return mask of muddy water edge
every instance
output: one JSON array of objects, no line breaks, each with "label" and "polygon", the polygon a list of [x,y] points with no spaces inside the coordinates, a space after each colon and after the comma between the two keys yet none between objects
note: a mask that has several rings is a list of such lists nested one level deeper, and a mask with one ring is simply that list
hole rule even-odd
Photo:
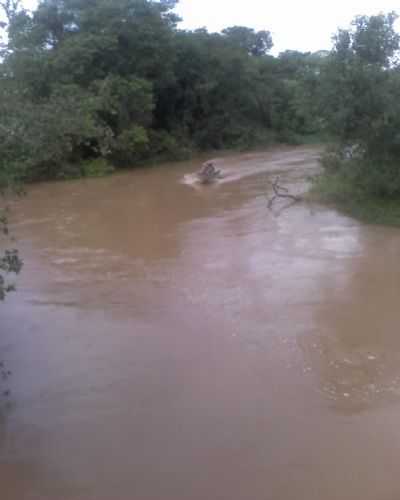
[{"label": "muddy water edge", "polygon": [[400,496],[398,465],[400,461],[400,307],[400,230],[359,224],[329,208],[301,203],[282,211],[280,202],[268,211],[269,181],[276,177],[295,194],[307,190],[307,177],[317,169],[318,148],[300,147],[218,158],[216,163],[226,177],[213,186],[196,186],[192,175],[202,162],[197,161],[137,170],[103,179],[36,185],[13,208],[13,229],[26,264],[17,290],[0,309],[0,356],[14,373],[8,383],[12,395],[0,411],[0,498],[7,500],[259,500],[397,500]]}]

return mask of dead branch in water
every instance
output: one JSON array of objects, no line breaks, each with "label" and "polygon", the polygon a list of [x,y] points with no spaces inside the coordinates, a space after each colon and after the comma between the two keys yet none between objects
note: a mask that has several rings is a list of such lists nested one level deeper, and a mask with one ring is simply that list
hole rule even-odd
[{"label": "dead branch in water", "polygon": [[288,189],[284,187],[279,185],[279,177],[277,177],[272,183],[272,188],[274,192],[274,196],[269,200],[268,204],[268,208],[271,209],[275,200],[279,198],[283,198],[287,199],[292,200],[293,204],[297,203],[302,201],[302,197],[290,194]]}]

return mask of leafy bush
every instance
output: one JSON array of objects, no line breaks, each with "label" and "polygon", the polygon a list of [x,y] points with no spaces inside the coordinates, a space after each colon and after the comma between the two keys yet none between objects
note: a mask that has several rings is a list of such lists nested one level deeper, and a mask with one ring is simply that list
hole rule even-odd
[{"label": "leafy bush", "polygon": [[191,149],[186,138],[181,136],[178,140],[176,137],[164,130],[151,130],[149,136],[150,141],[149,150],[151,152],[151,156],[161,159],[178,161],[190,158],[191,154]]},{"label": "leafy bush", "polygon": [[84,177],[103,177],[112,174],[116,169],[111,165],[109,163],[106,159],[102,158],[98,158],[96,159],[86,160],[81,166]]},{"label": "leafy bush", "polygon": [[111,150],[110,156],[113,163],[120,166],[131,166],[145,158],[149,150],[149,138],[146,129],[136,125],[123,131],[114,141]]}]

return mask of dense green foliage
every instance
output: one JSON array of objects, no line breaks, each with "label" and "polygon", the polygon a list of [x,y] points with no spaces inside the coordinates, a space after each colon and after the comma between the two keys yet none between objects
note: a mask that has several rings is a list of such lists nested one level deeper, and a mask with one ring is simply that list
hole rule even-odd
[{"label": "dense green foliage", "polygon": [[[325,168],[324,175],[317,181],[317,188],[324,196],[347,206],[353,213],[362,214],[369,220],[382,220],[381,201],[400,199],[400,72],[399,49],[400,37],[393,27],[397,17],[393,12],[387,15],[357,17],[353,22],[352,29],[339,31],[334,40],[334,47],[323,68],[321,75],[319,87],[322,115],[325,125],[337,139],[337,148],[326,155],[323,162]],[[391,201],[387,206],[393,207]]]},{"label": "dense green foliage", "polygon": [[184,158],[192,150],[231,147],[249,147],[258,143],[267,144],[274,139],[295,142],[300,134],[314,134],[319,128],[313,96],[323,55],[288,52],[277,58],[267,55],[273,44],[270,32],[235,26],[213,35],[202,29],[191,32],[179,30],[174,12],[176,0],[42,0],[34,13],[20,7],[18,0],[1,0],[9,21],[5,26],[9,37],[3,48],[3,61],[0,67],[0,179],[35,180],[100,174],[111,170],[107,164],[117,167],[129,166],[154,158]]}]

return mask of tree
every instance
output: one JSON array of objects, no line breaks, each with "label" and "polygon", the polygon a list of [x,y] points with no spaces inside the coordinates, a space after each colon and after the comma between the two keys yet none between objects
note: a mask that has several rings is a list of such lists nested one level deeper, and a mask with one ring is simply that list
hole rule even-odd
[{"label": "tree", "polygon": [[270,31],[259,31],[257,32],[253,29],[240,26],[234,26],[224,29],[222,32],[232,44],[245,50],[250,55],[257,57],[263,56],[267,54],[273,46],[272,37]]},{"label": "tree", "polygon": [[[393,12],[370,17],[362,16],[355,19],[350,30],[339,30],[334,39],[334,47],[321,74],[321,109],[327,128],[338,140],[341,146],[339,160],[332,163],[338,171],[341,171],[349,184],[370,195],[392,197],[400,195],[400,170],[398,164],[400,156],[400,106],[398,97],[400,90],[400,69],[397,61],[400,39],[394,28],[394,23],[397,17]],[[356,157],[343,163],[340,159],[349,155],[347,151],[357,151]]]},{"label": "tree", "polygon": [[[356,17],[352,24],[354,29],[350,35],[351,45],[351,49],[356,56],[362,61],[369,64],[378,65],[384,68],[389,68],[397,51],[399,50],[400,35],[395,30],[395,23],[398,17],[396,13],[392,12],[386,15],[370,16],[360,16]],[[335,49],[340,50],[337,44]]]},{"label": "tree", "polygon": [[397,70],[393,65],[399,46],[400,36],[394,31],[395,14],[357,17],[352,24],[353,30],[340,30],[334,38],[334,47],[322,74],[323,96],[322,105],[327,126],[343,143],[360,143],[369,155],[379,155],[382,149],[379,144],[385,134],[393,106],[397,109],[392,81]]},{"label": "tree", "polygon": [[[0,7],[3,11],[9,23],[10,22],[11,22],[13,18],[19,10],[21,4],[21,0],[0,0]],[[3,27],[5,27],[7,23],[4,23]]]},{"label": "tree", "polygon": [[[159,2],[143,0],[84,0],[43,0],[32,14],[22,10],[10,15],[8,27],[8,45],[4,60],[0,68],[0,105],[4,112],[0,120],[0,133],[4,134],[6,153],[0,163],[12,167],[24,181],[45,178],[56,178],[83,173],[78,163],[88,159],[101,157],[122,161],[123,145],[136,149],[126,157],[140,159],[137,153],[139,131],[142,126],[142,136],[146,137],[151,126],[153,109],[157,101],[157,95],[173,78],[172,70],[174,54],[172,45],[177,18],[171,11],[176,2],[169,0]],[[132,130],[137,137],[132,141]]]}]

